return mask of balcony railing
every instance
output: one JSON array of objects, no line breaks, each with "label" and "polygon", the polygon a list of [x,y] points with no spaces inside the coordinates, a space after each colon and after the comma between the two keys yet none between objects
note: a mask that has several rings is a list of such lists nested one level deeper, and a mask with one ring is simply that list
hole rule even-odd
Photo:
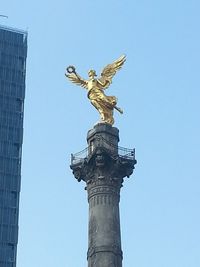
[{"label": "balcony railing", "polygon": [[[119,157],[131,160],[135,160],[135,149],[130,149],[118,146],[116,146],[102,137],[101,136],[98,140],[96,147],[108,149],[109,148],[115,148],[118,152]],[[77,153],[73,154],[71,154],[71,164],[74,165],[82,162],[92,153],[91,151],[91,147],[88,147],[83,150]]]}]

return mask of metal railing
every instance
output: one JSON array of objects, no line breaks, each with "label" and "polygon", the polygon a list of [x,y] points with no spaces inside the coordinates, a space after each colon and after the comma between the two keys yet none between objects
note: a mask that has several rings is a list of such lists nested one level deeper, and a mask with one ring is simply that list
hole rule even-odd
[{"label": "metal railing", "polygon": [[[104,138],[100,136],[96,144],[96,147],[101,147],[107,149],[110,147],[115,148],[121,158],[127,158],[125,159],[135,160],[135,149],[130,149],[118,146],[115,145]],[[71,154],[71,164],[73,165],[82,162],[89,156],[89,152],[90,150],[91,152],[91,147],[88,147],[83,150],[74,154]]]},{"label": "metal railing", "polygon": [[135,149],[130,149],[122,147],[118,147],[118,153],[120,157],[121,155],[121,157],[133,160],[135,159]]},{"label": "metal railing", "polygon": [[88,147],[83,150],[74,154],[71,154],[71,164],[76,164],[80,162],[84,161],[84,159],[88,157]]}]

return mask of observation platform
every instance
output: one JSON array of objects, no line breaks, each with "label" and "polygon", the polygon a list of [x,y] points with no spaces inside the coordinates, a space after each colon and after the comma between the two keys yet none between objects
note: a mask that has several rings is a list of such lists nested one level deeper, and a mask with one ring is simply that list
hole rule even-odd
[{"label": "observation platform", "polygon": [[[127,159],[131,161],[136,161],[135,156],[135,148],[131,149],[118,146],[115,145],[110,142],[101,136],[99,136],[98,139],[98,143],[95,150],[98,148],[102,148],[110,151],[110,148],[112,148],[118,153],[114,153],[122,159]],[[89,158],[90,158],[94,151],[93,150],[91,146],[89,146],[79,152],[75,153],[76,154],[71,154],[71,165],[75,165],[80,163],[83,162]]]}]

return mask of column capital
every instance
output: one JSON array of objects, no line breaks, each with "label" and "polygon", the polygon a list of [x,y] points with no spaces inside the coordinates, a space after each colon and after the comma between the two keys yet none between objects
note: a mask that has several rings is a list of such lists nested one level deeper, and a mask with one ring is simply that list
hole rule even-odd
[{"label": "column capital", "polygon": [[[109,184],[113,184],[113,183],[122,185],[124,177],[129,177],[133,172],[134,167],[136,163],[135,156],[135,150],[123,148],[118,146],[119,138],[119,133],[118,129],[109,125],[105,124],[97,124],[93,129],[88,131],[87,140],[88,146],[85,150],[73,155],[72,156],[71,168],[75,177],[79,181],[83,180],[88,184],[94,183]],[[85,157],[81,157],[83,153],[85,153]]]}]

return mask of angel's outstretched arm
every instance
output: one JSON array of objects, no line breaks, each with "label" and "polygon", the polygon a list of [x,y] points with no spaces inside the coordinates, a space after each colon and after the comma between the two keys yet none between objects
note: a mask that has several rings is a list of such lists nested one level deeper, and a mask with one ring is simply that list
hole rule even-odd
[{"label": "angel's outstretched arm", "polygon": [[85,80],[79,75],[74,71],[74,72],[69,73],[65,73],[65,75],[71,82],[81,86],[85,88],[87,88],[87,83],[89,83]]}]

